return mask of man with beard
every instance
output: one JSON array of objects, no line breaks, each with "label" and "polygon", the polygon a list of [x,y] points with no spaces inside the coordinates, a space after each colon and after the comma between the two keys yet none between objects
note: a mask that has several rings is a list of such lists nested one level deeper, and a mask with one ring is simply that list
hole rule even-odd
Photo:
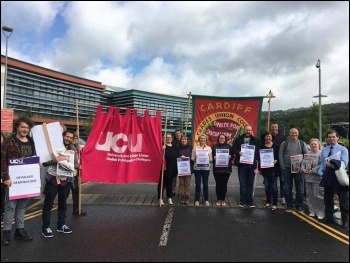
[{"label": "man with beard", "polygon": [[[255,207],[252,196],[253,196],[253,187],[255,175],[254,171],[257,166],[257,162],[259,157],[259,142],[258,138],[254,137],[252,134],[252,127],[248,125],[244,127],[244,134],[238,137],[235,141],[233,145],[233,152],[236,157],[236,163],[238,167],[238,174],[240,186],[240,200],[239,207],[247,206],[251,208]],[[240,163],[240,159],[243,154],[241,147],[244,144],[251,145],[255,146],[254,155],[254,159],[253,164]]]},{"label": "man with beard", "polygon": [[[74,180],[73,174],[73,170],[71,176],[63,176],[57,174],[57,162],[63,161],[64,157],[59,154],[54,160],[47,162],[43,163],[43,166],[49,166],[46,176],[46,182],[44,190],[45,198],[43,206],[42,215],[42,219],[43,223],[42,228],[42,235],[45,237],[52,238],[53,234],[50,227],[51,211],[53,207],[54,201],[58,194],[58,211],[57,232],[65,234],[69,234],[73,232],[69,228],[65,223],[66,213],[67,209],[66,202],[70,192],[71,186]],[[72,144],[74,136],[74,132],[66,130],[68,131],[63,132],[63,141],[65,146],[65,150],[70,150],[74,151],[74,169],[78,168],[77,152],[76,148]]]}]

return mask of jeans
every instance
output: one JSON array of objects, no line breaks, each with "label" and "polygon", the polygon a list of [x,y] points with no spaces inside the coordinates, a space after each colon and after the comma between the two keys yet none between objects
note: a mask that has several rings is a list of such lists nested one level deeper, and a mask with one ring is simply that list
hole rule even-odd
[{"label": "jeans", "polygon": [[250,165],[243,164],[239,166],[238,167],[238,174],[240,186],[240,204],[245,205],[243,204],[249,205],[253,204],[253,197],[252,199],[253,191],[253,187],[255,175],[254,172],[254,166]]},{"label": "jeans", "polygon": [[67,183],[67,184],[63,186],[61,185],[54,185],[52,182],[48,181],[45,186],[44,191],[45,197],[42,214],[42,220],[43,222],[42,229],[48,228],[50,227],[51,215],[51,211],[53,207],[54,201],[58,193],[58,214],[57,229],[61,229],[64,224],[65,226],[66,209],[67,211],[66,201],[69,195],[70,190],[71,186],[71,183]]},{"label": "jeans", "polygon": [[276,177],[270,177],[264,176],[264,180],[263,182],[265,186],[265,189],[266,201],[268,204],[272,204],[271,203],[275,206],[277,206],[278,190],[277,186],[277,182],[278,178]]},{"label": "jeans", "polygon": [[78,177],[78,173],[75,177],[74,175],[74,186],[73,184],[71,185],[72,195],[73,207],[73,211],[78,211],[79,207],[79,190]]},{"label": "jeans", "polygon": [[195,201],[199,201],[201,193],[201,180],[203,183],[203,191],[204,201],[208,201],[209,198],[208,193],[208,181],[210,170],[194,170],[195,178],[195,182],[196,186],[195,187]]},{"label": "jeans", "polygon": [[[158,199],[161,199],[161,195],[163,200],[164,196],[164,188],[166,189],[167,199],[172,198],[172,189],[173,177],[168,177],[164,175],[163,176],[163,188],[161,193],[161,180],[162,176],[160,173],[159,182],[157,187],[158,195]],[[161,194],[162,192],[162,196]]]},{"label": "jeans", "polygon": [[304,174],[300,173],[291,173],[291,168],[289,167],[285,167],[284,173],[285,193],[286,202],[287,208],[293,208],[293,191],[292,193],[293,185],[293,179],[294,181],[296,193],[295,202],[295,207],[298,209],[303,208],[304,188]]},{"label": "jeans", "polygon": [[[3,231],[11,230],[12,228],[12,222],[14,218],[14,216],[16,216],[15,218],[16,228],[24,228],[24,219],[25,211],[28,199],[24,198],[25,199],[9,200],[7,202],[5,208],[3,220],[4,224],[3,225]],[[8,195],[9,189],[5,188],[7,198],[8,200]]]}]

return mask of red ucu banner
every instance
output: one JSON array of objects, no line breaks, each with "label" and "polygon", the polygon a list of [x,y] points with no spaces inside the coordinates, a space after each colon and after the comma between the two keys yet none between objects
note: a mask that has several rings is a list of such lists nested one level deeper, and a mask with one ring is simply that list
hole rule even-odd
[{"label": "red ucu banner", "polygon": [[161,112],[157,111],[155,116],[150,116],[149,110],[145,110],[143,117],[137,115],[137,109],[126,109],[125,114],[120,114],[120,109],[116,107],[109,107],[108,112],[104,113],[100,104],[97,109],[91,132],[85,145],[81,156],[82,166],[82,182],[127,183],[138,181],[158,182],[159,178],[159,172],[162,162],[162,141],[161,118]]}]

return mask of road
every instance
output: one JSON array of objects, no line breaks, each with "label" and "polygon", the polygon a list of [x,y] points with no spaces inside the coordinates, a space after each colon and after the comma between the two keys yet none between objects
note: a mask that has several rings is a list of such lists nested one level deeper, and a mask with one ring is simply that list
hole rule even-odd
[{"label": "road", "polygon": [[[258,177],[254,200],[258,208],[238,208],[237,203],[239,191],[236,170],[229,180],[228,200],[229,206],[225,208],[215,207],[215,193],[214,180],[211,174],[209,191],[212,203],[210,207],[198,207],[176,204],[172,206],[166,205],[159,207],[156,196],[156,184],[134,184],[124,185],[84,184],[82,188],[84,209],[88,212],[88,216],[72,216],[71,197],[69,201],[66,224],[73,230],[72,234],[56,233],[57,210],[53,210],[51,227],[54,231],[54,238],[44,238],[41,234],[41,200],[32,200],[28,208],[25,225],[28,232],[33,235],[34,240],[29,242],[13,240],[9,246],[3,246],[1,250],[1,262],[111,262],[115,261],[132,262],[145,262],[149,261],[160,262],[199,262],[231,262],[235,261],[250,262],[349,262],[349,231],[335,224],[325,225],[303,214],[285,212],[283,206],[279,205],[276,211],[263,208],[264,196],[262,180]],[[194,194],[194,185],[192,181],[191,190]]]}]

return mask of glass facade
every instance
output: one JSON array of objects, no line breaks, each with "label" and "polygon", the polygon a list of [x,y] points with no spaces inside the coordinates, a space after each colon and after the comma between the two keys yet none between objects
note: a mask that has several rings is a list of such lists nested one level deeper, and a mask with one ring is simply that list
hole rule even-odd
[{"label": "glass facade", "polygon": [[[105,100],[108,101],[108,105],[116,106],[122,108],[134,108],[139,109],[162,110],[162,127],[165,132],[165,124],[167,132],[173,132],[177,129],[181,129],[184,133],[186,129],[186,121],[188,117],[189,122],[187,129],[187,134],[190,134],[191,130],[192,109],[191,102],[188,106],[188,98],[166,95],[136,90],[131,89],[131,90],[120,91],[116,92],[112,92],[108,90],[104,91],[105,96]],[[143,111],[138,111],[139,116],[143,114]],[[154,112],[150,111],[150,115],[155,114]],[[166,122],[166,113],[167,115],[167,125]]]},{"label": "glass facade", "polygon": [[[85,138],[83,123],[88,121],[90,117],[95,115],[96,107],[99,104],[110,106],[117,106],[121,108],[132,108],[143,109],[138,111],[138,115],[143,115],[144,109],[149,109],[151,116],[155,114],[155,110],[162,110],[162,119],[163,131],[174,132],[175,129],[180,129],[185,133],[187,117],[189,121],[187,128],[187,135],[191,132],[192,107],[188,103],[188,98],[148,92],[137,90],[128,90],[120,88],[116,90],[108,90],[105,85],[98,82],[77,77],[40,67],[10,58],[8,58],[6,101],[6,107],[14,109],[14,115],[19,116],[24,115],[31,116],[36,123],[51,122],[58,121],[69,129],[76,130],[76,102],[78,102],[80,130],[81,136]],[[4,62],[4,56],[1,56],[2,65]]]}]

